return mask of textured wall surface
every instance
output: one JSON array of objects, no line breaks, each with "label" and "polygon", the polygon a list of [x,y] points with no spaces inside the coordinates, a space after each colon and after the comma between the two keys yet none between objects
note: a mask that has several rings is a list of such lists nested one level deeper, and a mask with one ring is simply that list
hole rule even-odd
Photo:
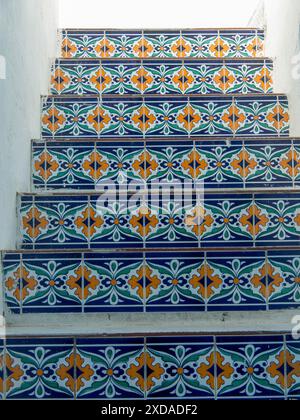
[{"label": "textured wall surface", "polygon": [[1,143],[0,166],[0,191],[1,195],[0,218],[1,222],[0,249],[10,249],[15,248],[16,232],[16,191],[30,191],[30,139],[40,137],[40,94],[46,94],[49,86],[49,70],[50,60],[56,56],[56,34],[58,23],[58,0],[0,0],[0,56],[4,57],[6,64],[6,79],[0,78],[0,139]]},{"label": "textured wall surface", "polygon": [[276,92],[284,92],[288,94],[290,106],[291,125],[290,136],[300,136],[300,120],[299,116],[300,112],[300,4],[299,0],[264,0],[260,13],[257,13],[251,24],[258,25],[265,24],[267,29],[266,36],[266,55],[275,58],[274,88]]}]

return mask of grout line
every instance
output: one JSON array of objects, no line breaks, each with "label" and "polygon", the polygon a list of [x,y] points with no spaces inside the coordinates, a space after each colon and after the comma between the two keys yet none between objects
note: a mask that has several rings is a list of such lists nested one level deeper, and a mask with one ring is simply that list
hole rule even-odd
[{"label": "grout line", "polygon": [[288,400],[288,392],[289,394],[288,385],[288,368],[287,363],[288,365],[287,355],[288,351],[287,344],[287,338],[285,334],[283,337],[284,343],[283,341],[284,353],[284,389],[285,399]]},{"label": "grout line", "polygon": [[8,380],[7,371],[7,339],[5,335],[3,342],[4,342],[3,349],[3,399],[6,400],[8,391],[7,388],[7,378]]},{"label": "grout line", "polygon": [[85,260],[85,256],[82,252],[81,257],[81,290],[82,288],[81,297],[81,302],[82,312],[84,315],[85,311],[85,299],[84,295],[85,285],[84,270]]},{"label": "grout line", "polygon": [[269,261],[269,255],[267,251],[265,251],[265,260],[264,264],[265,268],[266,284],[266,310],[269,311],[270,311],[270,302],[269,285],[269,275],[268,271]]},{"label": "grout line", "polygon": [[143,349],[144,365],[144,396],[145,400],[146,400],[148,396],[147,383],[147,359],[148,349],[147,336],[145,336],[144,339]]},{"label": "grout line", "polygon": [[[87,243],[89,251],[91,248],[91,235],[92,237],[91,230],[91,197],[89,194],[87,203],[88,217],[88,238]],[[97,208],[96,206],[96,210],[97,212]],[[96,205],[97,207],[97,202]]]},{"label": "grout line", "polygon": [[208,311],[208,262],[207,258],[208,256],[206,251],[204,254],[204,290],[205,308],[205,313],[209,312]]},{"label": "grout line", "polygon": [[146,313],[147,313],[147,297],[146,284],[147,282],[146,275],[147,259],[146,254],[147,253],[143,252],[143,298],[143,312]]},{"label": "grout line", "polygon": [[293,189],[296,189],[296,180],[297,176],[296,174],[297,170],[297,166],[296,168],[295,163],[294,155],[297,159],[297,153],[296,148],[294,142],[294,140],[291,141],[292,160],[292,164],[293,176],[292,174]]},{"label": "grout line", "polygon": [[[18,279],[17,280],[17,288],[19,285],[20,291],[20,315],[23,315],[23,280],[22,275],[23,277],[23,270],[25,269],[24,267],[23,256],[21,253],[20,258],[20,269],[19,274],[20,274]],[[5,303],[6,305],[6,302]]]},{"label": "grout line", "polygon": [[77,340],[74,336],[73,343],[73,348],[72,352],[74,357],[74,399],[77,400],[77,392],[78,394],[77,385],[77,380],[78,376],[77,369]]}]

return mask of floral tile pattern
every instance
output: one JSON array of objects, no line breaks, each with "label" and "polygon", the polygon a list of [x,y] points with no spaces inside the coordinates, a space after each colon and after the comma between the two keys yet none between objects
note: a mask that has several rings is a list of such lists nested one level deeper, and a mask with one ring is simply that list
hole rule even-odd
[{"label": "floral tile pattern", "polygon": [[125,179],[127,184],[142,184],[146,181],[149,186],[169,186],[186,182],[196,183],[202,182],[205,189],[236,188],[241,189],[254,188],[258,189],[273,188],[294,188],[300,175],[300,166],[296,163],[300,156],[300,151],[295,151],[300,144],[299,140],[288,139],[284,140],[234,140],[229,143],[224,140],[215,140],[195,141],[186,139],[181,141],[169,141],[157,142],[153,141],[139,142],[95,142],[91,141],[81,142],[72,141],[68,142],[34,142],[32,146],[33,154],[32,168],[33,174],[33,184],[37,190],[96,190],[105,186],[116,186],[121,184]]},{"label": "floral tile pattern", "polygon": [[[131,30],[63,30],[61,56],[54,64],[51,73],[50,96],[42,97],[41,116],[41,140],[32,144],[32,184],[40,194],[20,194],[18,200],[18,251],[3,253],[2,266],[6,309],[15,315],[30,314],[77,314],[116,313],[198,313],[291,310],[300,308],[300,140],[289,138],[288,96],[273,94],[273,61],[264,57],[264,31],[253,29],[137,31]],[[13,338],[0,339],[0,400],[153,400],[166,399],[189,400],[264,399],[277,400],[300,399],[300,342],[285,334],[247,336],[240,331],[236,336],[145,336],[133,337]],[[158,194],[154,197],[148,192],[148,186],[174,188],[168,201]],[[190,197],[183,203],[173,200],[174,189],[189,185]],[[123,191],[129,186],[128,197]]]},{"label": "floral tile pattern", "polygon": [[65,253],[6,253],[3,260],[5,297],[7,308],[15,314],[28,313],[66,313],[133,312],[174,312],[261,311],[300,308],[300,252],[288,249],[278,251],[212,251],[204,252],[200,251],[128,252],[77,253],[71,252]]},{"label": "floral tile pattern", "polygon": [[[226,367],[224,375],[218,380],[217,391],[219,399],[230,398],[241,399],[257,397],[268,399],[273,398],[284,398],[285,392],[285,387],[284,360],[286,353],[283,337],[255,337],[249,344],[249,339],[239,338],[217,338],[216,356],[221,360]],[[280,367],[277,363],[280,358]]]},{"label": "floral tile pattern", "polygon": [[292,307],[291,302],[300,302],[300,263],[298,251],[274,251],[268,255],[267,264],[267,269],[266,273],[268,278],[266,292],[269,297],[269,305],[270,309],[284,309],[287,307]]},{"label": "floral tile pattern", "polygon": [[135,94],[150,95],[157,94],[161,95],[172,94],[233,94],[237,93],[246,94],[256,93],[265,94],[273,92],[273,61],[264,59],[230,60],[217,60],[213,59],[204,62],[192,60],[169,61],[165,63],[158,61],[150,61],[132,60],[127,62],[123,60],[118,61],[74,60],[57,60],[52,69],[51,78],[51,95],[75,95],[104,94],[114,95]]},{"label": "floral tile pattern", "polygon": [[143,311],[143,295],[137,287],[138,285],[143,291],[143,259],[133,255],[114,255],[110,254],[110,258],[90,255],[72,254],[67,259],[65,254],[46,255],[33,254],[23,256],[19,268],[23,273],[28,273],[24,280],[23,295],[21,300],[18,292],[21,287],[14,282],[15,271],[10,270],[9,262],[3,262],[6,267],[5,283],[7,290],[7,304],[13,312],[17,312],[13,305],[19,304],[23,313],[31,313],[44,311],[49,312],[105,312],[109,311],[138,312]]},{"label": "floral tile pattern", "polygon": [[42,137],[46,139],[60,139],[64,138],[81,139],[87,138],[94,139],[117,138],[121,139],[175,137],[223,137],[230,138],[254,136],[259,137],[283,137],[289,135],[289,118],[287,97],[274,95],[254,96],[191,96],[136,97],[112,97],[86,96],[82,97],[78,96],[72,97],[66,97],[56,96],[44,98],[42,108]]},{"label": "floral tile pattern", "polygon": [[125,338],[105,338],[43,339],[34,338],[26,339],[8,339],[2,360],[6,378],[4,398],[9,400],[68,399],[88,400],[141,399],[154,400],[159,399],[198,400],[213,399],[252,399],[272,400],[299,399],[300,369],[299,355],[300,343],[287,335],[263,336],[184,336]]},{"label": "floral tile pattern", "polygon": [[178,212],[178,205],[174,201],[159,203],[143,202],[143,197],[139,197],[136,206],[130,207],[130,197],[121,198],[108,207],[105,203],[107,198],[117,199],[113,196],[68,195],[44,196],[21,196],[20,217],[21,246],[25,249],[58,249],[75,248],[79,249],[114,248],[160,248],[169,247],[173,248],[224,247],[232,248],[237,247],[273,246],[277,244],[284,247],[298,245],[300,229],[300,194],[292,193],[288,196],[279,193],[253,194],[218,194],[206,193],[202,200],[197,196],[190,196],[190,202]]},{"label": "floral tile pattern", "polygon": [[37,399],[73,399],[74,395],[76,378],[74,376],[74,347],[73,340],[69,339],[29,339],[25,340],[13,339],[8,339],[5,352],[6,388],[6,398],[10,400]]},{"label": "floral tile pattern", "polygon": [[196,399],[214,399],[214,390],[210,387],[206,378],[202,373],[203,367],[209,354],[214,353],[214,341],[212,337],[186,338],[187,337],[174,338],[172,337],[168,340],[152,338],[147,340],[147,359],[155,368],[155,373],[148,383],[147,394],[147,399],[158,399],[162,398],[183,399],[191,398]]},{"label": "floral tile pattern", "polygon": [[264,48],[264,31],[255,29],[221,30],[214,30],[207,29],[203,30],[132,31],[128,30],[117,31],[109,30],[105,31],[81,30],[65,30],[62,34],[61,57],[66,58],[186,58],[190,57],[201,58],[250,57],[254,58],[263,56]]},{"label": "floral tile pattern", "polygon": [[144,361],[145,355],[144,338],[120,340],[116,339],[79,339],[77,342],[77,358],[81,361],[76,371],[82,373],[77,381],[77,399],[112,399],[116,398],[121,399],[143,399],[145,394],[145,375],[147,368]]},{"label": "floral tile pattern", "polygon": [[[287,394],[290,399],[300,399],[300,359],[299,342],[295,342],[295,340],[291,337],[286,337],[286,355],[284,359],[284,362],[286,370],[286,378],[285,382],[287,387]],[[277,362],[274,369],[280,379],[280,374],[281,368],[283,361],[282,357],[282,353],[277,359]]]}]

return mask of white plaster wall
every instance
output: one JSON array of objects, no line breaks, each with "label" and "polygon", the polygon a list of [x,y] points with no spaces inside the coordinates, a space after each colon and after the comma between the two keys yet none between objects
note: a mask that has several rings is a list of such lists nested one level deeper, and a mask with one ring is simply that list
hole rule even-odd
[{"label": "white plaster wall", "polygon": [[275,58],[274,88],[277,93],[284,93],[288,94],[290,106],[291,124],[291,136],[300,136],[300,0],[263,0],[259,10],[252,20],[251,25],[265,25],[266,29],[266,55]]},{"label": "white plaster wall", "polygon": [[6,80],[0,80],[0,219],[1,223],[0,234],[0,249],[14,249],[16,240],[16,192],[30,192],[30,139],[40,137],[40,94],[48,94],[50,59],[56,57],[58,18],[58,0],[0,0],[0,56],[4,56],[6,63]]}]

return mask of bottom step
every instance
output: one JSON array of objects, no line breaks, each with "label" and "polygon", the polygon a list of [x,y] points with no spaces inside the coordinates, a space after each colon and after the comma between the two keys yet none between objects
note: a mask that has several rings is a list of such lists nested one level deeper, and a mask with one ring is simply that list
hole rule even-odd
[{"label": "bottom step", "polygon": [[118,338],[80,338],[52,339],[48,338],[12,339],[0,342],[0,361],[6,360],[6,364],[0,363],[0,390],[0,398],[9,399],[130,399],[134,400],[149,399],[300,399],[300,342],[286,335],[267,336],[189,336]]}]

